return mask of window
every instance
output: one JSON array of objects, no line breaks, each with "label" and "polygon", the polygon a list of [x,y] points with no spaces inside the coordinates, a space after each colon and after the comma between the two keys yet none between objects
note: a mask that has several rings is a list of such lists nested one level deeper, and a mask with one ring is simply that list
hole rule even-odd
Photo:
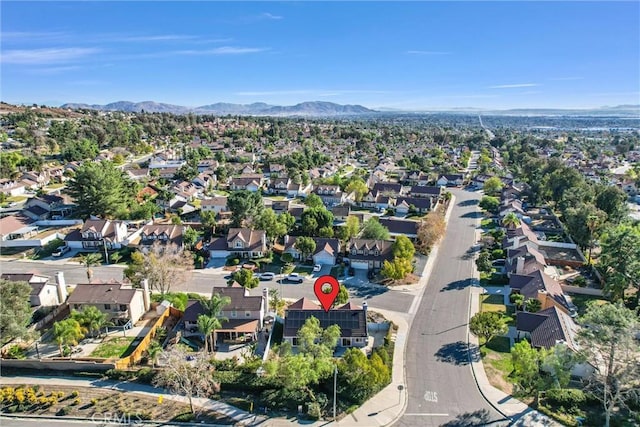
[{"label": "window", "polygon": [[231,317],[234,318],[238,317],[237,316],[237,311],[235,310],[234,309],[231,313]]},{"label": "window", "polygon": [[292,340],[292,344],[293,346],[297,346],[298,344],[298,338],[296,337],[295,336]]},{"label": "window", "polygon": [[243,246],[242,241],[239,240],[235,242],[235,247],[238,248],[242,248]]},{"label": "window", "polygon": [[109,310],[111,309],[111,305],[109,304],[104,304],[104,306],[105,310]]},{"label": "window", "polygon": [[127,311],[127,305],[121,304],[119,306],[119,310],[122,311]]},{"label": "window", "polygon": [[74,309],[78,310],[80,307],[80,305],[78,304],[74,304]]},{"label": "window", "polygon": [[245,317],[249,318],[250,316],[251,318],[251,312],[249,311],[245,311]]}]

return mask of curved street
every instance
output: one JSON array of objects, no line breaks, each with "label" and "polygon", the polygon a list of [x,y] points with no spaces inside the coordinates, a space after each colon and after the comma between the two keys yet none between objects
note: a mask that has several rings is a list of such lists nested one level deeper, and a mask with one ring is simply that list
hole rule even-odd
[{"label": "curved street", "polygon": [[479,357],[478,349],[472,348],[469,353],[468,339],[468,318],[470,298],[470,288],[473,284],[475,232],[479,224],[480,213],[478,209],[479,195],[462,189],[453,189],[456,199],[447,228],[447,232],[438,250],[438,257],[430,276],[421,302],[411,324],[405,354],[405,371],[408,400],[405,413],[395,425],[400,427],[411,426],[461,426],[484,425],[505,419],[481,395],[472,373],[469,357]]}]

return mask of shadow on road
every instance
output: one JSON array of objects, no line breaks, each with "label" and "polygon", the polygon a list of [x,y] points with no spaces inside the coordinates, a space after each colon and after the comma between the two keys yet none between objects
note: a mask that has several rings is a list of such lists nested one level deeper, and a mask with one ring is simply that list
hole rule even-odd
[{"label": "shadow on road", "polygon": [[389,289],[384,286],[378,286],[374,285],[364,286],[351,285],[347,283],[344,283],[345,287],[348,289],[349,293],[352,297],[356,297],[366,299],[386,293]]},{"label": "shadow on road", "polygon": [[484,217],[482,212],[469,212],[460,216],[460,218],[469,218],[476,219]]},{"label": "shadow on road", "polygon": [[452,282],[451,282],[441,289],[440,292],[450,291],[455,290],[460,290],[464,289],[469,286],[470,286],[470,279],[466,279],[464,280],[460,280]]},{"label": "shadow on road", "polygon": [[438,361],[449,363],[456,365],[467,365],[474,361],[479,361],[480,357],[479,348],[475,345],[469,345],[467,342],[460,341],[443,345],[435,354]]},{"label": "shadow on road", "polygon": [[471,206],[479,205],[477,204],[479,203],[477,199],[469,199],[471,200],[466,200],[459,203],[458,202],[458,206],[464,207]]},{"label": "shadow on road", "polygon": [[468,260],[473,259],[475,255],[481,251],[481,249],[480,245],[475,245],[467,249],[467,250],[461,257],[462,260]]},{"label": "shadow on road", "polygon": [[483,409],[472,412],[469,412],[458,415],[455,419],[448,422],[442,425],[442,427],[468,427],[485,425],[490,422],[491,418],[488,410]]}]

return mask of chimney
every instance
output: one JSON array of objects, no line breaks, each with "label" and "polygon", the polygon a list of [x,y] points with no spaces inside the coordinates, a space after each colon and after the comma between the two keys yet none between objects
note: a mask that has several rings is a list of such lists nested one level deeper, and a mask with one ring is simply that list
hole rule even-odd
[{"label": "chimney", "polygon": [[150,307],[150,296],[148,278],[147,280],[146,278],[141,281],[143,289],[143,300],[144,308],[145,312],[149,311]]},{"label": "chimney", "polygon": [[64,276],[64,272],[60,271],[56,273],[55,278],[56,285],[59,302],[61,304],[65,302],[68,296],[67,290],[66,287],[66,282]]},{"label": "chimney", "polygon": [[269,295],[268,293],[269,289],[265,287],[264,289],[263,287],[263,298],[264,308],[264,312],[267,313],[269,312]]},{"label": "chimney", "polygon": [[523,257],[517,257],[516,262],[516,274],[522,274],[522,273],[524,269],[525,258]]},{"label": "chimney", "polygon": [[367,314],[368,306],[368,304],[365,300],[362,304],[362,307],[365,313],[365,315]]}]

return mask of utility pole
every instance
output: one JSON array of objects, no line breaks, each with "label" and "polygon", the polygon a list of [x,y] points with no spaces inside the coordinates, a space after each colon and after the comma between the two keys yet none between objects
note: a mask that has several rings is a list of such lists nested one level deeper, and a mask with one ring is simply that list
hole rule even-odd
[{"label": "utility pole", "polygon": [[333,402],[333,417],[335,423],[336,417],[336,411],[337,391],[337,365],[335,365],[334,370],[334,388],[333,393],[334,391]]}]

